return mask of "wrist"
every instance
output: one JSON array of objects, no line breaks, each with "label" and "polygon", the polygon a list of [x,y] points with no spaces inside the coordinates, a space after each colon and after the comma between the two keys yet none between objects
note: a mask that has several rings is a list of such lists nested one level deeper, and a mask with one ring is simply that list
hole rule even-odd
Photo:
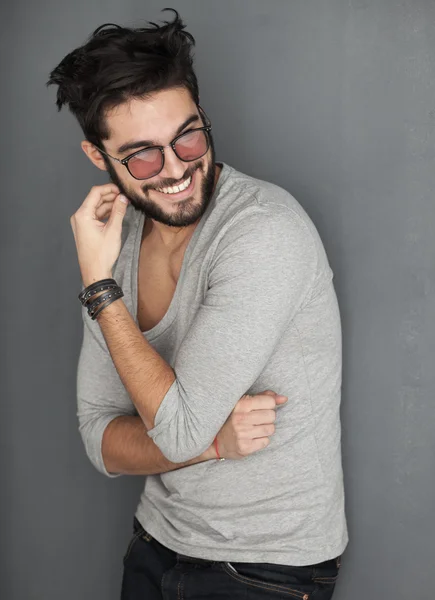
[{"label": "wrist", "polygon": [[213,444],[211,444],[207,450],[202,454],[202,456],[205,461],[209,460],[213,460],[216,459],[216,454],[215,449]]},{"label": "wrist", "polygon": [[112,279],[113,277],[112,273],[110,272],[106,272],[104,273],[90,273],[82,274],[82,281],[85,288],[95,283],[104,279]]}]

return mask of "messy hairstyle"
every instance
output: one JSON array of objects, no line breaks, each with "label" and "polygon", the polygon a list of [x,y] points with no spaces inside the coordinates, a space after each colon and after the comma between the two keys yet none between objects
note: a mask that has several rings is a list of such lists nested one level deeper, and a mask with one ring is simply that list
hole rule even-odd
[{"label": "messy hairstyle", "polygon": [[147,98],[152,93],[170,88],[183,87],[189,91],[195,104],[199,104],[199,93],[197,79],[193,69],[192,49],[195,44],[194,36],[184,30],[185,25],[175,9],[162,9],[174,11],[175,15],[173,22],[165,21],[162,26],[149,21],[150,28],[129,28],[109,23],[102,25],[96,29],[85,44],[69,53],[50,74],[47,85],[58,84],[56,103],[59,111],[65,104],[77,119],[87,140],[97,146],[110,135],[105,120],[105,112],[132,98]]}]

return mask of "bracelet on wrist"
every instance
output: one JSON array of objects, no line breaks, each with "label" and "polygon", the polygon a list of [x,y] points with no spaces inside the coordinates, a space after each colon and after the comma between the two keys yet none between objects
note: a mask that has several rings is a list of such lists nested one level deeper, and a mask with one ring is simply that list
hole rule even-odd
[{"label": "bracelet on wrist", "polygon": [[123,296],[123,291],[118,285],[114,288],[109,290],[97,297],[98,298],[88,305],[88,315],[92,317],[95,313],[98,307],[108,300],[113,297],[117,299]]},{"label": "bracelet on wrist", "polygon": [[111,278],[109,279],[105,279],[95,282],[87,287],[83,290],[82,290],[78,296],[79,300],[81,301],[82,305],[86,305],[86,304],[90,298],[100,291],[110,288],[104,286],[117,286],[117,282]]},{"label": "bracelet on wrist", "polygon": [[121,294],[110,298],[100,306],[97,309],[95,313],[91,316],[92,320],[95,320],[98,315],[108,306],[115,301],[119,299],[125,295],[123,293],[121,289]]},{"label": "bracelet on wrist", "polygon": [[94,291],[88,292],[83,302],[84,307],[88,308],[94,303],[96,299],[102,296],[101,292],[106,292],[110,290],[115,290],[120,287],[115,284],[108,284],[101,286]]},{"label": "bracelet on wrist", "polygon": [[102,310],[118,299],[122,298],[124,295],[122,288],[118,285],[114,279],[108,278],[93,283],[80,292],[78,297],[83,307],[87,308],[88,315],[94,320]]},{"label": "bracelet on wrist", "polygon": [[214,440],[214,445],[217,457],[217,460],[222,461],[226,460],[224,459],[226,458],[222,458],[219,453],[218,444],[217,435]]}]

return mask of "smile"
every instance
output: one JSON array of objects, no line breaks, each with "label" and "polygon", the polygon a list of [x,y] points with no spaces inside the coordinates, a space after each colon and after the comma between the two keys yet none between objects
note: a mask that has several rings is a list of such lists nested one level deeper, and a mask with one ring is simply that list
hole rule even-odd
[{"label": "smile", "polygon": [[187,198],[193,190],[195,179],[196,170],[194,173],[181,183],[176,186],[157,188],[156,187],[156,191],[165,195],[169,196],[175,200]]}]

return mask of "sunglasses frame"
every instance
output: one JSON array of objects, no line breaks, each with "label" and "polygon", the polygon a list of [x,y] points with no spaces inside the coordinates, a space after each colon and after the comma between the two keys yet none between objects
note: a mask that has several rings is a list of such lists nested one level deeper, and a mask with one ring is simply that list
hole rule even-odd
[{"label": "sunglasses frame", "polygon": [[[178,159],[184,162],[191,162],[200,158],[208,152],[210,145],[209,133],[212,129],[210,121],[202,108],[198,105],[201,115],[203,115],[207,124],[201,127],[190,129],[178,135],[166,146],[159,145],[151,146],[138,150],[122,159],[112,156],[95,145],[95,147],[103,154],[125,166],[129,173],[134,179],[143,181],[156,176],[163,170],[165,162],[165,148],[171,147]],[[160,150],[162,157],[162,163],[161,167],[157,172],[150,176],[145,178],[140,178],[133,175],[128,165],[128,162],[137,155],[145,151],[153,150],[156,149]],[[178,139],[189,133],[194,131],[204,131],[206,134],[207,144],[207,148],[204,153],[190,160],[186,160],[180,157],[175,147],[175,145]]]}]

